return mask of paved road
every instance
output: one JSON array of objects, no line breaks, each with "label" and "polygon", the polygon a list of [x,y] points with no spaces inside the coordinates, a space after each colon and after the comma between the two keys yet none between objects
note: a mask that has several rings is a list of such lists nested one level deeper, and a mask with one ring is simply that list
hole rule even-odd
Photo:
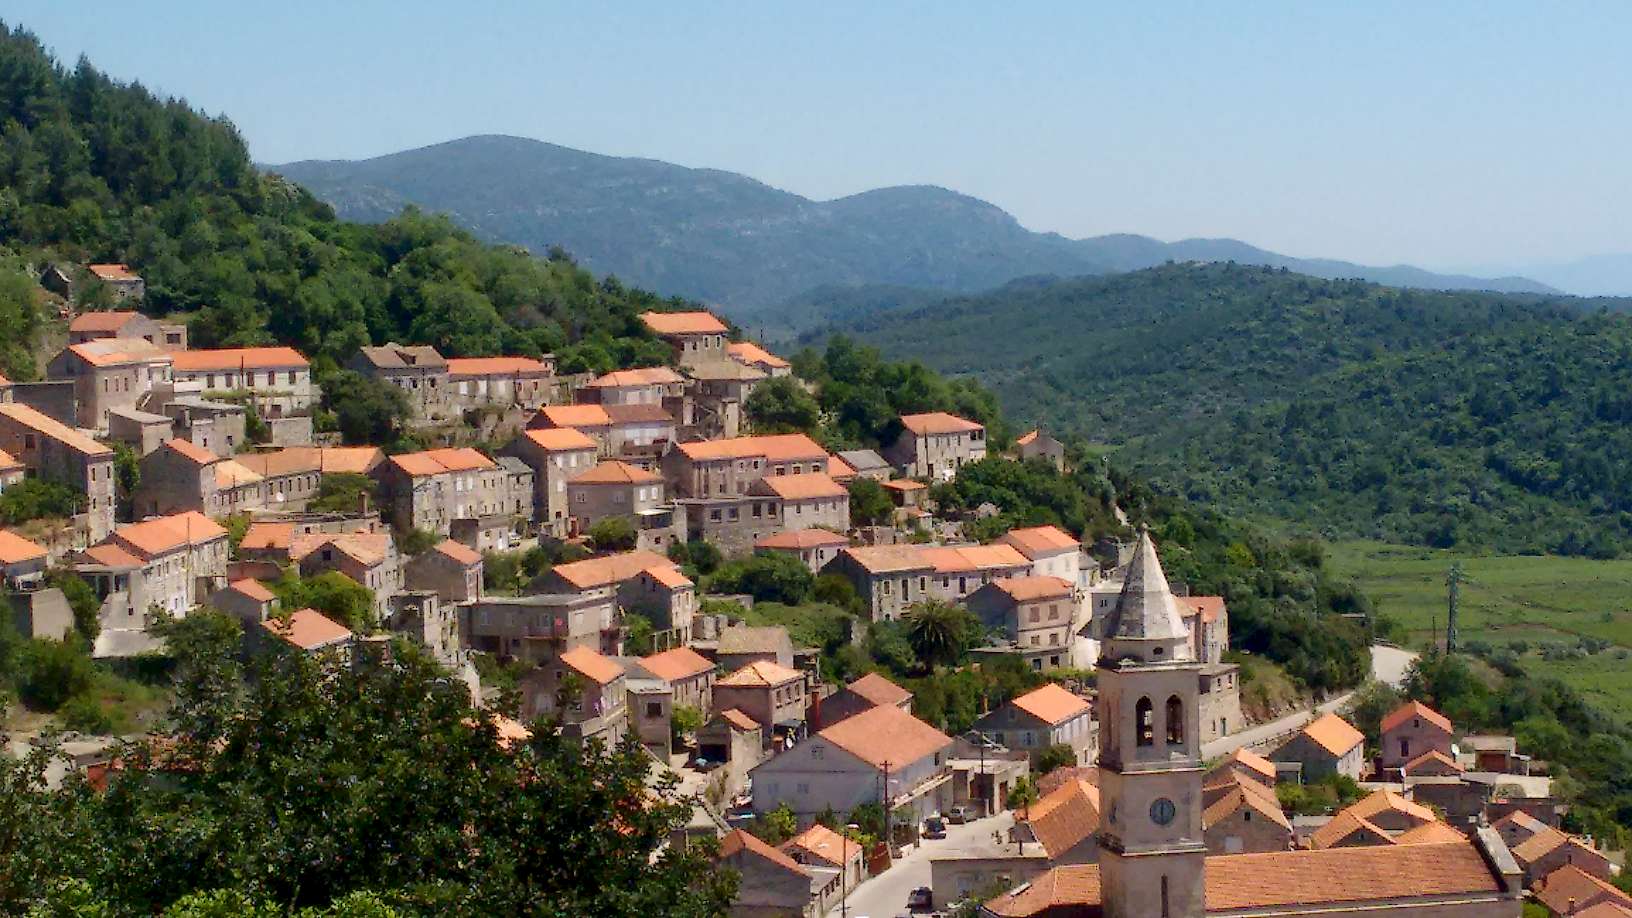
[{"label": "paved road", "polygon": [[[1318,715],[1337,710],[1346,705],[1352,697],[1352,692],[1337,696],[1317,706],[1314,712],[1301,710],[1281,718],[1203,745],[1203,757],[1210,758],[1226,755],[1240,748],[1260,744],[1296,730]],[[1377,680],[1397,687],[1402,683],[1410,664],[1418,655],[1414,652],[1375,644],[1372,648],[1372,676]]]},{"label": "paved road", "polygon": [[[986,847],[994,830],[1006,837],[1013,823],[1012,814],[1005,812],[962,825],[949,825],[947,839],[926,840],[881,874],[865,881],[850,893],[848,900],[848,918],[892,918],[906,912],[907,895],[918,886],[931,886],[930,859],[961,849]],[[842,909],[834,908],[828,914],[829,918],[840,918]]]}]

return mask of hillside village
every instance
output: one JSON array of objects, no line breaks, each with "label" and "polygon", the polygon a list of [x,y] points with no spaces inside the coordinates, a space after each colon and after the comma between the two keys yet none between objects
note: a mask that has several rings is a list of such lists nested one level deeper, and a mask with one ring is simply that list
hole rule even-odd
[{"label": "hillside village", "polygon": [[[392,443],[347,444],[312,421],[321,396],[309,359],[290,347],[191,349],[186,328],[141,314],[142,277],[126,265],[88,265],[115,294],[114,308],[67,316],[67,345],[46,363],[43,381],[0,384],[0,491],[54,484],[74,493],[73,513],[0,531],[0,555],[19,633],[59,641],[81,627],[61,579],[70,571],[95,594],[94,658],[116,662],[163,650],[162,623],[209,607],[241,622],[246,655],[295,652],[362,666],[409,640],[460,679],[476,706],[493,704],[512,681],[519,707],[505,728],[513,739],[546,722],[577,743],[638,741],[691,799],[696,814],[681,836],[720,838],[719,857],[743,876],[734,915],[825,915],[911,871],[912,904],[924,912],[961,902],[995,916],[1356,914],[1519,915],[1521,900],[1557,915],[1632,915],[1632,900],[1609,882],[1620,869],[1588,839],[1560,832],[1565,813],[1542,767],[1508,736],[1470,735],[1417,701],[1389,713],[1374,739],[1334,712],[1308,717],[1265,739],[1248,733],[1226,599],[1169,583],[1148,530],[1125,543],[1089,545],[1058,526],[1015,527],[983,541],[964,532],[982,513],[944,513],[930,495],[967,465],[994,455],[1065,468],[1065,446],[1039,429],[998,451],[983,424],[942,411],[905,415],[881,448],[829,451],[806,433],[757,432],[745,407],[757,386],[794,378],[791,365],[706,312],[644,312],[639,320],[672,350],[669,365],[562,374],[551,356],[448,357],[420,342],[361,347],[345,368],[401,391],[425,450],[391,453]],[[854,642],[874,623],[912,623],[948,606],[965,611],[982,629],[970,668],[1017,667],[1037,686],[991,705],[962,733],[916,717],[914,694],[879,673],[833,683],[818,647],[798,646],[787,627],[752,623],[753,590],[708,594],[694,577],[703,545],[725,560],[847,584],[855,599]],[[361,588],[367,611],[348,621],[279,600],[290,583],[338,576]],[[554,560],[513,587],[495,588],[489,567],[546,547]],[[892,505],[880,519],[855,520],[850,503],[860,482],[878,485]],[[52,265],[39,279],[47,290],[71,283],[75,273]],[[106,768],[108,756],[85,742],[80,764]]]}]

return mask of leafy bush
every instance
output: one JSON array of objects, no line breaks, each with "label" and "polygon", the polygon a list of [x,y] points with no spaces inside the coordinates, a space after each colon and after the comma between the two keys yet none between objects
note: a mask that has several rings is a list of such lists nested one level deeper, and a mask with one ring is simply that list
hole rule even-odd
[{"label": "leafy bush", "polygon": [[33,639],[24,644],[19,655],[18,693],[24,703],[35,710],[56,711],[70,699],[87,691],[96,677],[93,664],[80,644],[74,640],[62,641],[43,639]]},{"label": "leafy bush", "polygon": [[1077,761],[1074,748],[1066,744],[1053,744],[1043,750],[1039,755],[1037,766],[1037,774],[1044,775],[1058,768],[1075,766]]},{"label": "leafy bush", "polygon": [[766,553],[725,563],[717,570],[709,582],[714,592],[750,594],[757,601],[782,603],[788,605],[801,605],[809,598],[815,579],[809,569],[796,557],[783,553]]},{"label": "leafy bush", "polygon": [[68,518],[81,511],[87,501],[84,494],[62,483],[38,478],[28,478],[7,488],[0,495],[0,522],[13,525],[44,518]]},{"label": "leafy bush", "polygon": [[597,521],[591,525],[588,534],[597,551],[606,552],[619,552],[632,550],[637,543],[638,535],[631,521],[624,516],[610,516]]}]

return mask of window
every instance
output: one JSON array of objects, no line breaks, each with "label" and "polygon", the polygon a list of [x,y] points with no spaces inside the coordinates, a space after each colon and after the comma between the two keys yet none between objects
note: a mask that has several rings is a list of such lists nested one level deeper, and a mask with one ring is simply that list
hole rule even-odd
[{"label": "window", "polygon": [[1040,619],[1040,614],[1038,609],[1034,607],[1029,611],[1029,621],[1032,623],[1037,623]]},{"label": "window", "polygon": [[1175,695],[1167,700],[1165,713],[1166,721],[1167,743],[1171,745],[1178,745],[1184,743],[1184,727],[1183,722],[1184,714],[1181,699]]},{"label": "window", "polygon": [[1136,705],[1135,711],[1136,717],[1137,745],[1141,747],[1150,746],[1154,744],[1154,718],[1153,705],[1149,698],[1140,698]]},{"label": "window", "polygon": [[1402,759],[1405,759],[1409,757],[1409,739],[1402,738],[1399,742],[1400,753],[1399,754]]},{"label": "window", "polygon": [[661,717],[662,713],[662,706],[660,702],[648,702],[646,706],[646,717],[653,718]]},{"label": "window", "polygon": [[1168,877],[1164,875],[1160,880],[1160,896],[1161,918],[1170,918],[1169,897],[1169,888]]}]

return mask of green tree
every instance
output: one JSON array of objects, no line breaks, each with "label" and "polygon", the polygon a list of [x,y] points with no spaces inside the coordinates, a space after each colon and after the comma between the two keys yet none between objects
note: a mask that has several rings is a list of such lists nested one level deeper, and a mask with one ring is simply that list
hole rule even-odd
[{"label": "green tree", "polygon": [[714,592],[750,594],[758,602],[775,602],[793,606],[801,605],[807,600],[814,584],[814,577],[808,568],[795,556],[784,553],[765,553],[725,563],[714,574],[711,583]]},{"label": "green tree", "polygon": [[348,370],[340,370],[325,376],[321,382],[324,408],[334,413],[345,443],[363,445],[394,444],[403,430],[410,412],[406,396],[397,386]]},{"label": "green tree", "polygon": [[1057,768],[1075,766],[1077,761],[1075,751],[1069,744],[1053,744],[1044,749],[1039,755],[1037,766],[1037,774],[1045,775]]},{"label": "green tree", "polygon": [[1011,810],[1022,810],[1037,802],[1040,797],[1036,783],[1028,776],[1021,776],[1015,782],[1008,793],[1005,802],[1006,807]]},{"label": "green tree", "polygon": [[918,658],[928,666],[953,664],[962,658],[980,631],[979,622],[966,610],[941,600],[931,599],[912,605],[904,616],[907,626],[907,635]]},{"label": "green tree", "polygon": [[360,634],[370,632],[375,625],[374,596],[372,591],[336,571],[326,571],[308,578],[302,578],[292,570],[270,586],[277,596],[282,609],[289,613],[304,608],[310,608]]},{"label": "green tree", "polygon": [[66,568],[57,568],[47,572],[47,583],[61,590],[73,613],[76,630],[88,645],[94,643],[100,631],[100,619],[101,601],[91,586],[75,572]]},{"label": "green tree", "polygon": [[597,551],[608,552],[631,551],[637,543],[638,535],[632,523],[626,516],[610,516],[598,520],[590,526],[588,534]]},{"label": "green tree", "polygon": [[320,478],[317,497],[307,506],[309,510],[320,512],[361,512],[365,506],[371,509],[378,508],[377,483],[368,475],[350,472],[324,472]]},{"label": "green tree", "polygon": [[62,641],[36,638],[23,645],[19,658],[19,694],[24,703],[35,710],[55,711],[71,698],[88,690],[94,679],[94,670],[91,661],[77,641],[73,640]]},{"label": "green tree", "polygon": [[436,533],[421,529],[413,529],[397,534],[398,549],[404,557],[413,557],[423,553],[440,543],[443,539]]},{"label": "green tree", "polygon": [[79,512],[86,502],[86,495],[64,484],[39,478],[29,478],[8,487],[0,495],[0,521],[12,525],[43,518],[68,518]]},{"label": "green tree", "polygon": [[858,527],[888,523],[894,514],[895,506],[886,489],[878,482],[870,478],[858,477],[848,485],[851,524]]},{"label": "green tree", "polygon": [[700,729],[704,724],[703,712],[694,706],[678,704],[673,707],[671,714],[671,729],[674,741],[677,745]]},{"label": "green tree", "polygon": [[791,375],[769,379],[755,386],[744,406],[744,413],[754,433],[765,434],[814,431],[820,421],[821,409],[815,398]]}]

